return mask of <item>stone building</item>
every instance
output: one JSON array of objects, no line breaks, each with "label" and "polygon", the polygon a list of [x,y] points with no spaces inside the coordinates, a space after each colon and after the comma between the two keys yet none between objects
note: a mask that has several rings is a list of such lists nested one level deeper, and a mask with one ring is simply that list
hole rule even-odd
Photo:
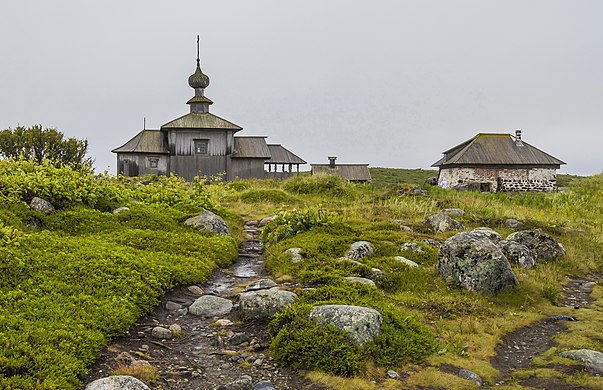
[{"label": "stone building", "polygon": [[186,102],[190,107],[190,112],[163,125],[157,130],[144,129],[123,145],[113,150],[117,155],[117,173],[127,176],[141,176],[149,174],[164,175],[174,174],[190,181],[195,177],[210,177],[224,174],[227,181],[242,178],[289,177],[293,172],[293,165],[299,173],[299,165],[307,163],[282,146],[274,147],[267,145],[265,136],[234,136],[243,128],[210,112],[210,107],[213,103],[205,94],[205,90],[209,85],[210,79],[201,69],[198,55],[196,70],[188,79],[189,86],[194,89],[194,96]]},{"label": "stone building", "polygon": [[515,136],[499,133],[479,133],[474,137],[444,152],[444,157],[431,166],[439,168],[438,182],[443,186],[452,187],[463,187],[488,192],[511,191],[528,191],[543,192],[556,191],[556,171],[564,162],[523,141],[521,137],[521,131],[517,130]]}]

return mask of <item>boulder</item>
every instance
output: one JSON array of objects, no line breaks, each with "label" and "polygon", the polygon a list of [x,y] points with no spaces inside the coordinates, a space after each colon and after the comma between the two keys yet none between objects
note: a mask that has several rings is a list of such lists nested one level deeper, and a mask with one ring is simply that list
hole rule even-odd
[{"label": "boulder", "polygon": [[413,261],[406,258],[402,256],[395,256],[394,259],[395,260],[400,262],[412,268],[416,268],[420,266],[419,265]]},{"label": "boulder", "polygon": [[48,215],[49,215],[56,210],[55,209],[53,205],[48,201],[38,197],[35,197],[31,199],[30,204],[30,208],[43,214]]},{"label": "boulder", "polygon": [[373,254],[374,249],[372,244],[367,241],[358,241],[351,244],[350,248],[345,256],[346,257],[352,259],[361,259],[369,257]]},{"label": "boulder", "polygon": [[84,390],[150,390],[150,388],[138,379],[131,376],[118,375],[116,376],[111,376],[95,380],[87,385]]},{"label": "boulder", "polygon": [[300,252],[301,252],[301,248],[290,248],[285,251],[290,257],[292,263],[297,263],[303,260],[303,257]]},{"label": "boulder", "polygon": [[509,241],[515,241],[528,247],[530,250],[536,262],[552,260],[565,256],[565,251],[562,245],[555,240],[552,236],[538,230],[524,230],[512,233],[505,239]]},{"label": "boulder", "polygon": [[524,229],[525,225],[521,222],[515,219],[507,219],[504,224],[506,228],[514,230],[520,230]]},{"label": "boulder", "polygon": [[269,289],[277,286],[277,283],[270,279],[260,279],[258,280],[253,282],[248,285],[245,289],[245,291],[252,291],[265,289]]},{"label": "boulder", "polygon": [[250,375],[243,375],[239,379],[229,383],[218,386],[215,390],[253,390],[253,381]]},{"label": "boulder", "polygon": [[200,287],[196,285],[192,285],[187,287],[187,291],[191,294],[197,296],[202,296],[204,293],[203,289]]},{"label": "boulder", "polygon": [[463,225],[449,216],[448,214],[441,212],[431,216],[426,220],[427,224],[431,226],[435,233],[463,229]]},{"label": "boulder", "polygon": [[412,242],[406,242],[408,243],[404,243],[401,248],[402,251],[411,251],[417,253],[424,252],[424,248],[420,245],[418,243]]},{"label": "boulder", "polygon": [[578,350],[571,350],[559,353],[559,355],[563,357],[582,362],[590,369],[599,372],[603,372],[603,353],[597,351],[585,349]]},{"label": "boulder", "polygon": [[401,378],[397,371],[392,370],[388,370],[386,374],[386,375],[388,378],[400,380]]},{"label": "boulder", "polygon": [[350,340],[360,345],[371,341],[380,333],[380,329],[383,319],[381,314],[377,311],[371,308],[347,305],[321,305],[313,307],[310,313],[310,319],[321,325],[325,325],[330,324],[348,333]]},{"label": "boulder", "polygon": [[239,303],[239,308],[243,317],[251,319],[269,319],[279,310],[293,303],[295,298],[297,298],[297,294],[287,291],[273,288],[268,290],[262,290],[246,292],[240,294]]},{"label": "boulder", "polygon": [[517,286],[517,280],[507,259],[499,248],[489,239],[480,233],[462,232],[446,240],[439,252],[437,264],[438,273],[448,280],[457,283],[466,290],[473,291],[479,291],[493,294],[503,289]]},{"label": "boulder", "polygon": [[536,262],[530,250],[527,246],[515,241],[502,240],[496,244],[501,250],[507,259],[512,263],[518,264],[524,268],[532,268],[536,266]]},{"label": "boulder", "polygon": [[483,385],[483,381],[481,377],[479,375],[472,371],[465,369],[460,369],[458,373],[458,376],[462,378],[470,380],[474,382],[479,386],[481,387]]},{"label": "boulder", "polygon": [[228,299],[223,298],[212,295],[203,295],[194,301],[189,308],[189,312],[194,315],[202,317],[207,317],[222,316],[226,315],[230,313],[233,307],[233,303]]},{"label": "boulder", "polygon": [[276,390],[276,389],[273,384],[270,381],[264,380],[257,383],[253,386],[253,390]]},{"label": "boulder", "polygon": [[499,242],[501,239],[501,235],[491,228],[487,227],[479,227],[474,229],[473,228],[473,232],[484,234],[485,236],[495,243]]},{"label": "boulder", "polygon": [[209,231],[221,235],[226,236],[230,236],[230,232],[228,227],[226,223],[222,218],[210,211],[204,210],[196,216],[189,218],[184,222],[185,225],[194,227],[200,230]]},{"label": "boulder", "polygon": [[366,284],[372,286],[372,287],[376,287],[376,285],[373,280],[371,280],[366,278],[358,277],[345,277],[345,279],[353,283],[357,283]]}]

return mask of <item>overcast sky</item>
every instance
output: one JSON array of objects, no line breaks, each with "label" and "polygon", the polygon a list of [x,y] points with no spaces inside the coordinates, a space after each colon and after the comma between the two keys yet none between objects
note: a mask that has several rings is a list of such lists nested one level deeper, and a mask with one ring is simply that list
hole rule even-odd
[{"label": "overcast sky", "polygon": [[37,124],[56,128],[71,137],[86,138],[97,170],[115,173],[115,155],[109,151],[125,143],[143,128],[143,116],[148,128],[156,128],[188,112],[187,100],[194,95],[186,80],[195,69],[196,35],[201,35],[201,66],[212,81],[205,94],[214,101],[211,112],[245,128],[238,135],[267,135],[269,143],[280,143],[310,163],[327,163],[327,156],[335,155],[341,163],[367,163],[376,167],[427,168],[441,157],[442,152],[482,132],[512,133],[522,128],[524,141],[566,162],[561,173],[594,174],[603,171],[603,0],[535,1],[525,0],[305,1],[171,1],[3,0],[0,6],[0,129]]}]

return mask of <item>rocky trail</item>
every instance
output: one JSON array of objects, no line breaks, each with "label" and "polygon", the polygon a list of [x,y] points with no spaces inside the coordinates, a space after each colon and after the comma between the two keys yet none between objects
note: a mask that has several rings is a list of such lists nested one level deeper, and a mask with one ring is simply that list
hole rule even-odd
[{"label": "rocky trail", "polygon": [[[259,241],[259,228],[256,221],[250,221],[245,224],[248,240],[241,244],[238,258],[229,268],[218,270],[208,282],[201,286],[183,286],[168,292],[161,300],[155,311],[140,319],[131,330],[129,336],[114,340],[103,352],[83,382],[87,383],[108,376],[119,368],[129,372],[158,370],[156,379],[149,384],[151,389],[218,389],[222,390],[249,389],[259,390],[280,389],[326,389],[327,387],[313,383],[292,371],[277,366],[268,355],[269,340],[266,334],[266,320],[241,320],[238,308],[238,297],[248,284],[266,278],[264,259]],[[191,306],[199,297],[208,295],[227,299],[232,302],[232,310],[225,310],[222,315],[204,317],[191,314]],[[293,286],[277,286],[284,290]]]},{"label": "rocky trail", "polygon": [[[504,385],[511,377],[514,370],[525,368],[531,365],[531,360],[555,345],[552,337],[566,330],[567,321],[579,321],[580,317],[578,309],[588,306],[593,300],[590,295],[595,284],[600,275],[596,275],[591,278],[575,278],[563,287],[563,296],[561,302],[564,306],[574,308],[573,315],[552,316],[529,326],[519,329],[506,335],[496,349],[496,355],[490,360],[493,367],[500,371],[501,375],[498,379],[496,385]],[[586,389],[582,387],[569,385],[561,380],[553,378],[529,378],[520,383],[523,386],[544,389]]]}]

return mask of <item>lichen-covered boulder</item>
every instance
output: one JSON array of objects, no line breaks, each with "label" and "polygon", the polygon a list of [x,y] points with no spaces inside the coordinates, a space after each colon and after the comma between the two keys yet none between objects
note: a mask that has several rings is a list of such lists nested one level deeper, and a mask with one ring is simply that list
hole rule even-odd
[{"label": "lichen-covered boulder", "polygon": [[190,313],[197,316],[204,317],[224,316],[230,313],[233,307],[233,303],[228,299],[219,297],[212,295],[203,295],[197,299],[190,305],[189,310]]},{"label": "lichen-covered boulder", "polygon": [[502,240],[497,243],[497,245],[501,250],[510,263],[520,264],[519,265],[524,268],[532,268],[536,266],[536,261],[533,256],[530,250],[527,246],[515,241]]},{"label": "lichen-covered boulder", "polygon": [[95,380],[87,385],[84,390],[150,390],[150,388],[137,378],[131,376],[119,375],[111,376]]},{"label": "lichen-covered boulder", "polygon": [[239,303],[239,307],[242,317],[250,319],[270,319],[276,312],[285,307],[292,304],[297,296],[296,294],[288,291],[273,288],[268,290],[262,290],[246,292],[240,294]]},{"label": "lichen-covered boulder", "polygon": [[188,219],[184,222],[185,225],[194,227],[200,230],[209,231],[220,235],[227,236],[231,235],[228,227],[225,221],[220,217],[212,212],[208,210],[203,210],[202,212],[195,216]]},{"label": "lichen-covered boulder", "polygon": [[348,333],[350,340],[360,345],[371,341],[380,333],[380,329],[383,319],[381,313],[371,308],[347,305],[322,305],[313,307],[310,313],[310,319],[321,325],[325,325],[330,324]]},{"label": "lichen-covered boulder", "polygon": [[439,252],[437,264],[438,273],[448,280],[457,283],[466,290],[473,291],[479,291],[494,294],[503,289],[515,287],[518,283],[515,275],[512,270],[509,262],[500,249],[489,239],[480,233],[462,232],[446,240]]},{"label": "lichen-covered boulder", "polygon": [[480,227],[473,229],[473,232],[484,234],[485,236],[495,243],[499,242],[501,239],[501,235],[497,232],[491,228],[487,227]]},{"label": "lichen-covered boulder", "polygon": [[374,249],[372,244],[367,241],[358,241],[351,244],[350,248],[346,254],[345,257],[352,259],[361,259],[369,257],[373,254]]},{"label": "lichen-covered boulder", "polygon": [[552,260],[565,256],[565,250],[561,244],[551,236],[538,230],[522,230],[510,234],[506,239],[508,241],[515,241],[528,247],[537,263],[538,262]]},{"label": "lichen-covered boulder", "polygon": [[463,225],[449,216],[447,213],[441,212],[440,213],[430,216],[426,221],[436,233],[463,229]]},{"label": "lichen-covered boulder", "polygon": [[603,372],[603,353],[597,351],[585,349],[579,350],[571,350],[559,353],[559,355],[563,357],[582,362],[590,369],[599,372]]},{"label": "lichen-covered boulder", "polygon": [[44,199],[37,197],[35,197],[31,199],[30,204],[30,208],[34,210],[42,213],[46,215],[50,215],[51,213],[55,211],[55,209],[53,205],[48,201]]}]

